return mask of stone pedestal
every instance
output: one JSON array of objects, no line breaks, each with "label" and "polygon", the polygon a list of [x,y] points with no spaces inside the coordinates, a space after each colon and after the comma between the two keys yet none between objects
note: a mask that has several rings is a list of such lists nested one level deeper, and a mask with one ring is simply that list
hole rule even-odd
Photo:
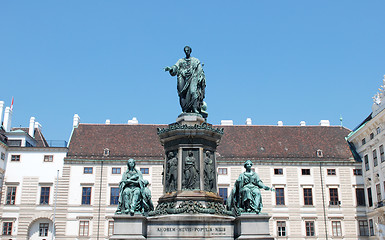
[{"label": "stone pedestal", "polygon": [[146,239],[147,235],[147,218],[140,215],[128,216],[130,215],[116,215],[113,217],[114,221],[114,231],[113,235],[108,239],[121,240],[135,240]]},{"label": "stone pedestal", "polygon": [[213,214],[169,214],[158,216],[150,217],[122,215],[116,215],[113,217],[114,221],[114,234],[109,238],[116,240],[137,240],[141,239],[162,240],[168,239],[173,240],[181,239],[188,240],[218,239],[225,240],[257,239],[260,240],[273,240],[269,231],[269,222],[270,216],[262,214],[258,215],[254,214],[244,214],[237,217],[225,216]]},{"label": "stone pedestal", "polygon": [[206,214],[197,214],[193,215],[189,214],[178,214],[176,215],[172,215],[153,217],[148,217],[147,235],[147,239],[158,240],[171,239],[175,240],[180,239],[188,240],[207,239],[213,239],[234,240],[234,228],[233,223],[234,217],[222,216]]},{"label": "stone pedestal", "polygon": [[244,214],[237,217],[234,223],[235,231],[235,240],[248,239],[273,240],[274,238],[270,236],[269,227],[269,222],[270,216],[263,214],[255,215],[257,214]]},{"label": "stone pedestal", "polygon": [[156,209],[149,213],[149,217],[122,215],[114,215],[114,234],[110,239],[120,240],[133,239],[140,239],[163,240],[168,239],[175,240],[179,239],[188,240],[216,239],[223,240],[246,239],[273,239],[269,233],[269,215],[245,214],[235,218],[232,211],[227,211],[223,203],[223,199],[217,194],[217,175],[216,150],[223,134],[223,129],[215,128],[198,114],[190,113],[184,113],[177,117],[177,122],[162,129],[158,129],[158,134],[160,141],[164,148],[166,157],[164,164],[164,176],[163,180],[164,194],[159,199]]},{"label": "stone pedestal", "polygon": [[185,113],[178,116],[176,123],[171,124],[166,128],[158,129],[158,134],[160,141],[164,148],[166,157],[164,165],[164,176],[163,180],[164,190],[164,195],[159,199],[157,208],[152,215],[172,214],[176,211],[181,211],[180,205],[184,206],[189,201],[194,201],[203,206],[199,209],[206,209],[199,213],[216,213],[213,209],[209,210],[215,205],[222,204],[223,200],[217,193],[217,176],[216,171],[217,167],[216,160],[216,149],[220,141],[223,134],[223,129],[215,128],[210,124],[206,123],[204,119],[199,114],[189,113]]}]

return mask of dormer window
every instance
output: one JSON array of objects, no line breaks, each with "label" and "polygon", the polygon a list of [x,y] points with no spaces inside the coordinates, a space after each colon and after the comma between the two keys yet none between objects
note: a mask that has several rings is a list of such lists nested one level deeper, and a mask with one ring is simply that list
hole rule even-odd
[{"label": "dormer window", "polygon": [[110,152],[111,151],[107,148],[105,148],[103,152],[103,156],[109,156]]},{"label": "dormer window", "polygon": [[317,155],[317,157],[323,157],[323,151],[319,149],[318,149],[316,153]]}]

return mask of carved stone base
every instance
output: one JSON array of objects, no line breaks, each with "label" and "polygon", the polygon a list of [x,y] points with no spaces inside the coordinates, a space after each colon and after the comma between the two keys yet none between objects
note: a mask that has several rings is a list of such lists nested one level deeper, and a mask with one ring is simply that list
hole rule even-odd
[{"label": "carved stone base", "polygon": [[272,240],[275,239],[270,235],[269,226],[269,222],[270,216],[263,214],[242,214],[236,218],[234,222],[235,232],[235,240],[247,239]]},{"label": "carved stone base", "polygon": [[179,214],[177,215],[171,215],[155,217],[148,217],[148,228],[147,239],[157,240],[172,239],[174,240],[179,239],[187,240],[206,239],[213,239],[234,240],[234,227],[233,225],[234,217],[223,216],[203,214]]},{"label": "carved stone base", "polygon": [[[239,240],[246,239],[273,240],[269,231],[269,222],[270,216],[263,214],[243,214],[235,218],[235,217],[213,214],[207,214],[192,211],[185,213],[163,215],[150,217],[122,215],[116,215],[113,217],[114,221],[114,234],[109,238],[116,240],[132,240],[147,239],[156,240],[173,239],[171,240],[182,239],[186,240],[207,239]],[[194,209],[194,205],[193,207],[189,209]]]},{"label": "carved stone base", "polygon": [[229,216],[233,216],[232,212],[226,210],[223,204],[223,199],[218,195],[214,193],[202,191],[196,190],[198,191],[190,191],[176,192],[163,195],[159,200],[155,211],[149,213],[150,216],[155,216],[173,214],[182,214],[186,213],[193,214],[212,214]]}]

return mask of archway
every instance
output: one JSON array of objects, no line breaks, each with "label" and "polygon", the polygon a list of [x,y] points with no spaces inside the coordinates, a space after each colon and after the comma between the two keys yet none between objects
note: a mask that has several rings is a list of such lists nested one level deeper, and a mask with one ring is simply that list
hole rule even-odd
[{"label": "archway", "polygon": [[53,229],[53,221],[48,218],[38,218],[31,222],[29,226],[28,233],[28,239],[31,240],[48,240],[52,239]]}]

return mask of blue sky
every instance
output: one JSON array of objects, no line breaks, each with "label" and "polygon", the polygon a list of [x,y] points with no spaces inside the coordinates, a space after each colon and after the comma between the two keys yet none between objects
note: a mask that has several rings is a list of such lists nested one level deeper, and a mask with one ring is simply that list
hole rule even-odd
[{"label": "blue sky", "polygon": [[32,115],[42,124],[45,137],[50,140],[68,140],[72,127],[72,118],[75,113],[80,115],[82,123],[104,123],[106,119],[111,119],[111,123],[124,123],[136,116],[141,124],[166,124],[174,122],[180,111],[176,89],[176,78],[163,71],[164,66],[173,65],[180,58],[184,56],[183,47],[190,44],[193,50],[192,55],[203,62],[207,81],[206,94],[210,123],[219,124],[221,119],[233,119],[235,124],[244,124],[247,117],[251,117],[255,125],[275,125],[280,119],[286,125],[297,125],[303,120],[309,125],[317,125],[321,119],[329,119],[332,125],[340,125],[339,119],[342,114],[344,126],[353,130],[371,111],[372,98],[381,84],[385,70],[385,1],[171,1],[85,1],[4,1],[0,3],[0,66],[1,99],[9,106],[14,95],[14,110],[12,126],[27,126]]}]

